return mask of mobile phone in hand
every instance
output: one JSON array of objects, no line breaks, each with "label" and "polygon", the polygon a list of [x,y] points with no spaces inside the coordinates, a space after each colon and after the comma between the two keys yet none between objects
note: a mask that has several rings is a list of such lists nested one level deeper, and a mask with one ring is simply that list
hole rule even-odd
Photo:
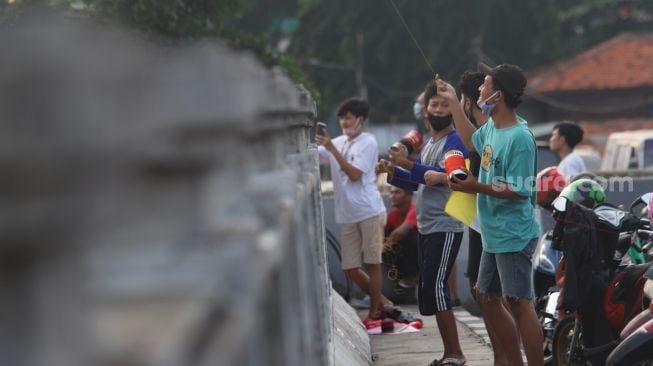
[{"label": "mobile phone in hand", "polygon": [[317,122],[316,127],[316,134],[321,136],[325,136],[327,133],[327,127],[325,123],[321,122]]}]

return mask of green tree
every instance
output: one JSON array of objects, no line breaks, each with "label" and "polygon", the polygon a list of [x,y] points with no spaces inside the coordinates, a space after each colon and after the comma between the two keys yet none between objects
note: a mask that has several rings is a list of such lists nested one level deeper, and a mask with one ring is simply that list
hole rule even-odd
[{"label": "green tree", "polygon": [[[476,67],[479,61],[495,64],[507,62],[519,65],[528,71],[574,54],[624,31],[643,31],[650,28],[653,2],[644,0],[383,0],[361,0],[353,3],[342,0],[308,0],[300,3],[299,29],[294,34],[291,50],[322,93],[323,100],[319,113],[328,117],[339,101],[349,96],[360,94],[361,86],[366,86],[372,109],[371,117],[377,122],[411,121],[411,109],[414,98],[434,75],[413,42],[393,6],[394,2],[434,70],[453,83],[463,70]],[[356,71],[363,74],[362,83]]]},{"label": "green tree", "polygon": [[[9,20],[34,7],[43,7],[64,12],[82,14],[99,22],[108,22],[126,24],[139,30],[155,42],[168,44],[186,40],[219,38],[227,40],[232,46],[253,51],[266,66],[280,65],[296,82],[302,83],[311,91],[315,99],[319,101],[319,92],[298,66],[292,56],[278,51],[272,44],[269,29],[260,26],[262,20],[266,23],[271,23],[277,19],[293,18],[298,8],[297,0],[279,0],[275,2],[267,0],[0,0],[0,18],[0,24],[8,24]],[[274,8],[275,12],[265,11]]]},{"label": "green tree", "polygon": [[[321,112],[326,113],[341,99],[360,92],[354,72],[362,68],[370,102],[373,107],[372,118],[378,121],[410,120],[410,113],[414,98],[428,81],[434,77],[433,71],[454,82],[466,68],[475,68],[478,60],[524,64],[532,54],[548,48],[544,42],[524,42],[524,36],[538,32],[540,24],[551,23],[555,15],[550,8],[548,16],[542,11],[533,11],[536,3],[553,3],[549,1],[525,1],[516,2],[507,0],[467,1],[446,0],[440,1],[414,0],[394,1],[400,14],[396,12],[392,2],[366,0],[353,3],[340,0],[314,2],[302,15],[300,27],[293,40],[292,51],[300,60],[323,93],[324,101]],[[414,42],[421,46],[431,67],[426,63]],[[414,41],[402,23],[400,13],[414,37]],[[358,39],[363,36],[362,60]],[[334,64],[348,67],[328,68]]]},{"label": "green tree", "polygon": [[[355,2],[336,0],[83,0],[87,7],[82,12],[101,21],[117,21],[129,24],[158,39],[177,40],[220,37],[228,39],[235,47],[252,49],[266,65],[281,65],[297,81],[306,84],[318,100],[322,94],[319,111],[323,119],[331,114],[341,99],[366,91],[373,108],[371,118],[378,122],[411,121],[411,108],[414,98],[436,71],[453,83],[463,70],[475,67],[480,60],[493,65],[505,62],[517,64],[530,71],[559,59],[571,57],[577,53],[624,31],[648,31],[653,21],[653,1],[647,0],[362,0]],[[11,0],[13,5],[7,5],[8,0],[0,0],[0,17],[20,13],[14,10],[41,4],[66,9],[82,0]],[[291,34],[289,52],[282,48]],[[414,41],[403,24],[401,14],[414,37]],[[417,48],[415,42],[423,49],[427,62]]]}]

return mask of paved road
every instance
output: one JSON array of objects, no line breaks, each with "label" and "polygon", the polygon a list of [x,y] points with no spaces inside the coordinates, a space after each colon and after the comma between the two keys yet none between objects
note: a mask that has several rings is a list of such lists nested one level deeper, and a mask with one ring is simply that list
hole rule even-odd
[{"label": "paved road", "polygon": [[[370,336],[371,347],[376,366],[404,366],[428,365],[433,359],[442,357],[443,347],[434,316],[423,318],[424,328],[418,333],[374,335]],[[485,328],[481,319],[470,314],[462,308],[454,310],[458,321],[458,329],[461,346],[466,357],[468,366],[487,366],[493,363],[492,352],[487,342]],[[418,311],[416,305],[402,305],[401,307],[418,316]],[[358,311],[360,317],[365,316],[368,311]]]}]

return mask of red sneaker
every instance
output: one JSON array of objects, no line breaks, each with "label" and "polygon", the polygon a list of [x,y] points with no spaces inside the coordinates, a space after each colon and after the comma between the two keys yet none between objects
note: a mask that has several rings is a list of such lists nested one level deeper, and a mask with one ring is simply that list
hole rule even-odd
[{"label": "red sneaker", "polygon": [[380,319],[371,319],[367,318],[367,319],[362,320],[362,322],[366,329],[367,330],[377,327],[381,327],[382,325],[382,320]]},{"label": "red sneaker", "polygon": [[421,319],[418,318],[413,321],[409,323],[409,325],[417,329],[422,329],[423,325],[423,323]]}]

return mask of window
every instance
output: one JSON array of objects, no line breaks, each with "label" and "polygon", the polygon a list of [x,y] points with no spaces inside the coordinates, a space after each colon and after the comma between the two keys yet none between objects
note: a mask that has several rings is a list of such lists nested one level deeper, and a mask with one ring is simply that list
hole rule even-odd
[{"label": "window", "polygon": [[610,156],[613,160],[613,164],[611,169],[621,170],[619,169],[627,169],[630,164],[631,159],[632,155],[632,147],[627,143],[621,143],[616,146],[616,152],[614,155]]},{"label": "window", "polygon": [[628,169],[637,169],[639,165],[638,162],[638,149],[635,147],[631,147],[631,151],[630,158],[628,162]]},{"label": "window", "polygon": [[649,168],[653,167],[653,139],[650,139],[645,141],[644,145],[643,154],[643,159],[644,159],[643,163],[643,167],[645,168]]}]

